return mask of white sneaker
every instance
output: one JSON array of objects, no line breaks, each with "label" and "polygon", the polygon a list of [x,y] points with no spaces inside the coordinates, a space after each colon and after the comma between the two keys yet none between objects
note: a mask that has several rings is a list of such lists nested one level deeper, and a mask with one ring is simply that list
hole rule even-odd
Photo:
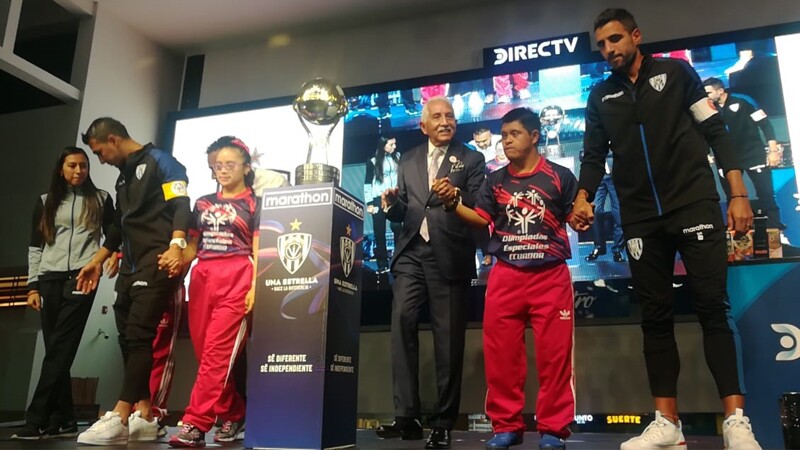
[{"label": "white sneaker", "polygon": [[648,425],[641,435],[630,439],[624,442],[620,446],[620,450],[686,450],[687,446],[681,428],[681,421],[676,425],[662,416],[660,412],[656,410],[655,415],[655,420]]},{"label": "white sneaker", "polygon": [[742,409],[736,408],[735,413],[727,418],[723,423],[723,435],[724,449],[729,450],[761,450],[761,447],[755,439],[749,420],[743,413]]},{"label": "white sneaker", "polygon": [[129,441],[156,441],[158,438],[159,426],[158,422],[155,418],[149,421],[141,417],[141,412],[136,410],[129,418],[129,422],[128,426],[129,432]]},{"label": "white sneaker", "polygon": [[122,424],[119,413],[109,411],[89,428],[78,436],[77,442],[81,444],[98,445],[126,445],[128,441],[129,433],[128,427]]}]

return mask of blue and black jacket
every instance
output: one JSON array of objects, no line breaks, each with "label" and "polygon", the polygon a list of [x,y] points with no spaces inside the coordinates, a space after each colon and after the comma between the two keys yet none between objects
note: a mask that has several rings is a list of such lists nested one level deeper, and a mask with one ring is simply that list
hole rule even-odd
[{"label": "blue and black jacket", "polygon": [[188,179],[185,168],[172,155],[155,148],[152,144],[148,144],[130,155],[120,168],[120,174],[116,182],[117,204],[114,223],[103,246],[115,252],[122,245],[123,257],[120,273],[130,274],[145,270],[153,270],[158,265],[158,255],[168,249],[174,231],[187,231],[191,222],[190,201],[187,192]]},{"label": "blue and black jacket", "polygon": [[709,145],[713,150],[718,164],[724,171],[741,170],[741,165],[721,117],[708,97],[697,74],[686,61],[675,59],[658,59],[645,56],[636,83],[631,83],[626,75],[614,73],[592,89],[587,103],[584,143],[584,158],[581,166],[579,188],[587,191],[591,200],[605,172],[604,163],[610,148],[613,158],[613,179],[620,201],[621,216],[623,225],[659,217],[702,200],[719,200],[714,178],[707,159]]}]

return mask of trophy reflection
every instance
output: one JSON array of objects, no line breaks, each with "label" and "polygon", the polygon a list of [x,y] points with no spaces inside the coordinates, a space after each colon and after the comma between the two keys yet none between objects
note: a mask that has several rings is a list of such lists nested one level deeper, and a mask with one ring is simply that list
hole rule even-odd
[{"label": "trophy reflection", "polygon": [[[564,117],[564,111],[560,106],[554,105],[543,107],[540,113],[540,118],[545,139],[545,153],[547,158],[558,158],[563,156],[559,133]],[[552,139],[556,143],[550,143]]]},{"label": "trophy reflection", "polygon": [[321,78],[317,78],[303,84],[299,93],[293,103],[293,107],[302,125],[308,134],[309,140],[308,155],[305,163],[296,168],[295,177],[297,185],[325,183],[332,182],[338,186],[340,176],[339,169],[328,164],[328,151],[331,133],[341,118],[347,114],[347,102],[342,88],[331,81]]}]

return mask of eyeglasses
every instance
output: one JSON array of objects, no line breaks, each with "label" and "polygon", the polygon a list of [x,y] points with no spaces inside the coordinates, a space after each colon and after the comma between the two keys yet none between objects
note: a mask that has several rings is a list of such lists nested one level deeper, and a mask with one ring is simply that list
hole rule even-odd
[{"label": "eyeglasses", "polygon": [[224,163],[215,163],[212,167],[215,172],[219,172],[223,170],[224,169],[228,171],[232,171],[243,165],[243,163],[233,162],[228,162]]}]

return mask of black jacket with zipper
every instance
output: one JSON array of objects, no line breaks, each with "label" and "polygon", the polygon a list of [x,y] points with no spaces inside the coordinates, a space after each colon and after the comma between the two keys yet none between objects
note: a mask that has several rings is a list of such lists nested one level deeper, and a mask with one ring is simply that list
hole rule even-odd
[{"label": "black jacket with zipper", "polygon": [[610,148],[613,158],[613,179],[619,198],[623,225],[659,217],[702,200],[719,200],[713,173],[706,158],[711,145],[718,163],[726,172],[741,167],[722,119],[709,99],[694,69],[686,61],[675,59],[660,59],[644,56],[636,83],[631,83],[625,74],[614,73],[591,90],[586,111],[586,129],[584,139],[584,158],[581,166],[579,187],[587,191],[591,200],[604,174],[605,159]]}]

